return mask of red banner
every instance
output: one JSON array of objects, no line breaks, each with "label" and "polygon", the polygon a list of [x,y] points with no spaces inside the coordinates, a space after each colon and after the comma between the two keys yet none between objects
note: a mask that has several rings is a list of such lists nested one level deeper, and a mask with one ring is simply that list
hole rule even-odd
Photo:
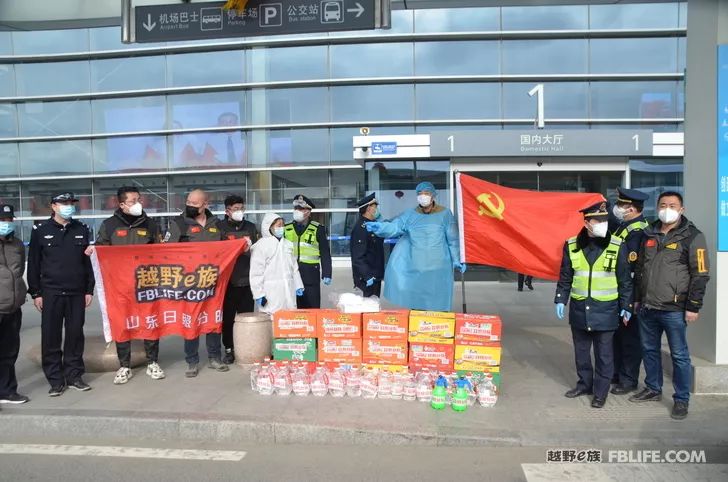
[{"label": "red banner", "polygon": [[248,239],[241,239],[224,241],[121,246],[97,246],[92,257],[97,290],[102,314],[106,341],[124,342],[133,339],[158,339],[163,336],[178,335],[188,339],[194,339],[203,333],[220,332],[222,324],[222,308],[225,291],[237,258],[248,248]]},{"label": "red banner", "polygon": [[457,179],[461,256],[464,262],[501,267],[517,272],[545,279],[558,280],[564,242],[572,236],[576,235],[583,225],[583,215],[578,211],[604,199],[600,193],[574,193],[538,192],[504,187],[463,174],[458,174]]}]

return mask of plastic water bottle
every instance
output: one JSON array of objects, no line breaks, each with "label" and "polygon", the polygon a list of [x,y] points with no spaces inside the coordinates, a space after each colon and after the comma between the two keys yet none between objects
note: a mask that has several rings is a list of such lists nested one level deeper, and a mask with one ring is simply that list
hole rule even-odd
[{"label": "plastic water bottle", "polygon": [[384,399],[391,398],[393,381],[392,378],[392,373],[386,370],[382,370],[379,374],[378,379],[378,397]]},{"label": "plastic water bottle", "polygon": [[433,409],[440,410],[444,409],[446,405],[447,395],[447,380],[444,376],[440,375],[438,378],[432,391],[431,402],[431,406]]},{"label": "plastic water bottle", "polygon": [[325,396],[328,392],[328,387],[325,369],[323,366],[318,366],[315,371],[311,379],[311,390],[314,396],[321,397]]},{"label": "plastic water bottle", "polygon": [[395,373],[393,376],[391,392],[391,398],[395,400],[401,400],[403,397],[405,379],[405,375],[401,373]]},{"label": "plastic water bottle", "polygon": [[292,382],[290,372],[290,368],[287,362],[282,367],[277,370],[275,374],[273,383],[275,388],[276,394],[282,396],[287,396],[291,394],[292,390]]},{"label": "plastic water bottle", "polygon": [[432,391],[433,387],[431,374],[427,368],[425,368],[419,373],[417,377],[416,390],[416,396],[418,401],[425,402],[430,402],[432,398]]},{"label": "plastic water bottle", "polygon": [[358,367],[355,367],[345,373],[345,380],[346,394],[350,397],[355,398],[361,396],[361,375],[360,371]]},{"label": "plastic water bottle", "polygon": [[376,397],[378,392],[377,377],[376,371],[369,369],[364,369],[361,378],[360,387],[361,385],[361,394],[363,398],[368,399],[372,399]]},{"label": "plastic water bottle", "polygon": [[308,396],[310,392],[310,384],[308,372],[304,366],[300,365],[294,372],[292,378],[293,392],[298,396]]},{"label": "plastic water bottle", "polygon": [[406,401],[412,401],[416,400],[417,392],[417,386],[414,379],[413,374],[408,373],[404,376],[403,399]]},{"label": "plastic water bottle", "polygon": [[343,397],[346,392],[345,387],[345,381],[341,369],[336,368],[329,374],[328,379],[328,386],[329,392],[332,397],[338,398]]},{"label": "plastic water bottle", "polygon": [[261,368],[256,378],[257,391],[262,395],[272,395],[274,390],[273,382],[271,376],[270,370],[270,366],[266,362]]},{"label": "plastic water bottle", "polygon": [[258,374],[260,370],[261,364],[257,361],[251,368],[250,376],[250,380],[251,388],[254,392],[258,392],[257,384],[257,380]]},{"label": "plastic water bottle", "polygon": [[485,378],[478,384],[478,401],[481,406],[486,407],[493,407],[497,401],[497,390],[496,386],[492,383],[492,375],[487,374]]}]

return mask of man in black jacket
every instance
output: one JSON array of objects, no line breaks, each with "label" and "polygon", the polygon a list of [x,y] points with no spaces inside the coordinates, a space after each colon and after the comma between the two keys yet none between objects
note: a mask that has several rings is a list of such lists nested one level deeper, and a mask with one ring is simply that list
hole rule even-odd
[{"label": "man in black jacket", "polygon": [[629,399],[634,402],[660,401],[662,389],[661,343],[663,330],[667,337],[673,365],[674,404],[671,417],[675,419],[687,418],[691,381],[691,360],[687,343],[687,324],[697,322],[709,276],[708,252],[705,237],[685,216],[682,196],[676,192],[662,192],[657,202],[659,220],[654,222],[646,231],[635,275],[636,290],[635,299],[640,308],[640,332],[646,376],[645,389]]},{"label": "man in black jacket", "polygon": [[242,238],[248,238],[248,250],[238,257],[226,291],[223,306],[222,340],[225,350],[223,362],[230,365],[235,359],[234,352],[233,329],[236,313],[245,313],[254,311],[254,302],[249,280],[250,262],[250,246],[258,240],[259,236],[255,224],[244,219],[245,207],[245,200],[240,195],[231,195],[224,200],[225,210],[225,217],[219,224],[223,240],[232,240]]},{"label": "man in black jacket", "polygon": [[[161,233],[158,223],[147,215],[143,210],[139,189],[132,186],[125,186],[118,189],[117,196],[119,207],[112,216],[103,221],[100,227],[95,244],[112,246],[150,244],[161,242]],[[116,343],[117,354],[120,366],[112,383],[119,385],[127,383],[132,376],[131,366],[131,340]],[[159,339],[155,340],[144,340],[144,346],[147,359],[147,365],[146,374],[156,381],[165,378],[165,373],[158,364],[159,346]],[[87,254],[93,249],[89,247]]]},{"label": "man in black jacket", "polygon": [[362,291],[364,296],[368,297],[373,295],[380,296],[382,282],[384,274],[384,256],[383,239],[366,230],[366,222],[374,221],[379,218],[378,204],[374,192],[357,201],[360,216],[351,232],[350,245],[354,286]]},{"label": "man in black jacket", "polygon": [[[33,227],[28,254],[28,286],[35,306],[41,313],[41,336],[42,364],[45,375],[51,386],[49,397],[60,396],[69,385],[80,391],[87,391],[92,388],[81,379],[85,369],[83,361],[85,310],[92,302],[95,282],[90,258],[84,254],[89,245],[90,233],[86,225],[74,219],[76,198],[70,191],[53,196],[51,205],[53,212],[52,218]],[[65,323],[65,339],[62,333]],[[63,337],[63,351],[60,345]]]},{"label": "man in black jacket", "polygon": [[18,386],[15,371],[15,363],[19,354],[20,342],[20,332],[22,315],[21,306],[25,303],[27,290],[23,276],[25,269],[25,248],[22,242],[14,236],[15,227],[13,206],[3,203],[0,207],[0,248],[2,255],[0,262],[0,403],[21,404],[30,401],[28,397],[17,393]]}]

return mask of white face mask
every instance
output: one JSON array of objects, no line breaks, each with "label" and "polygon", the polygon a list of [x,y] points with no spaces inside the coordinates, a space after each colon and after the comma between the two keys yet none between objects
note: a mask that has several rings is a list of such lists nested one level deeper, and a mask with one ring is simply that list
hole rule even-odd
[{"label": "white face mask", "polygon": [[681,215],[679,211],[670,208],[667,208],[659,210],[658,215],[661,222],[665,224],[672,224],[678,221]]},{"label": "white face mask", "polygon": [[601,222],[597,224],[590,224],[590,231],[594,237],[603,238],[607,235],[608,227],[608,222],[604,221],[606,222]]},{"label": "white face mask", "polygon": [[284,231],[284,227],[280,226],[273,228],[273,233],[276,238],[280,239],[283,237]]},{"label": "white face mask", "polygon": [[432,201],[432,196],[424,194],[422,194],[417,196],[417,200],[419,205],[422,207],[426,207],[430,205]]},{"label": "white face mask", "polygon": [[129,215],[134,216],[141,216],[142,214],[143,209],[141,203],[137,202],[130,207],[129,207],[128,211]]},{"label": "white face mask", "polygon": [[244,217],[244,213],[242,210],[232,211],[231,217],[232,221],[239,222],[243,221]]},{"label": "white face mask", "polygon": [[300,210],[294,210],[293,215],[293,219],[294,221],[299,223],[303,221],[305,218],[305,214]]},{"label": "white face mask", "polygon": [[612,211],[614,215],[617,219],[621,221],[624,220],[626,213],[626,209],[623,208],[615,204]]}]

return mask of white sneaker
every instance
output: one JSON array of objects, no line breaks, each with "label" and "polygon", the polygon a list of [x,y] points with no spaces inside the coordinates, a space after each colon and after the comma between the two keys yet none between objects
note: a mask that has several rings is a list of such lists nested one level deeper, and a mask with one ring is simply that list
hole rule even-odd
[{"label": "white sneaker", "polygon": [[153,380],[165,379],[165,373],[158,364],[159,363],[154,362],[147,365],[146,375],[150,376]]},{"label": "white sneaker", "polygon": [[116,385],[125,384],[131,379],[133,375],[130,369],[125,367],[120,367],[116,373],[113,383]]}]

